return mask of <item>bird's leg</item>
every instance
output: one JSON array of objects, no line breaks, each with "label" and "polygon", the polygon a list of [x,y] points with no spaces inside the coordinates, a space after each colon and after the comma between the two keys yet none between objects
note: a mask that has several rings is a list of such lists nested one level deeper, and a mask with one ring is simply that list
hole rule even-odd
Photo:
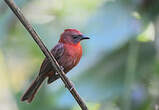
[{"label": "bird's leg", "polygon": [[58,73],[57,71],[55,74],[56,76],[60,74]]},{"label": "bird's leg", "polygon": [[62,66],[60,66],[61,70],[64,71],[64,67]]},{"label": "bird's leg", "polygon": [[[60,68],[63,72],[64,71],[64,67],[62,66],[60,66]],[[58,71],[57,73],[56,71],[55,75],[59,75]]]}]

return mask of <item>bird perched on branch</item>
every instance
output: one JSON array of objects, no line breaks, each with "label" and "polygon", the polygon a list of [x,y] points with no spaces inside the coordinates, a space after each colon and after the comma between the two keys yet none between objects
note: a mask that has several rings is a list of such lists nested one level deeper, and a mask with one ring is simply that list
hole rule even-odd
[{"label": "bird perched on branch", "polygon": [[[80,40],[81,41],[85,39],[89,39],[89,37],[84,36],[81,32],[75,29],[65,29],[63,33],[61,34],[60,39],[58,43],[51,51],[51,52],[59,64],[63,69],[64,72],[66,73],[70,71],[73,67],[77,65],[82,55],[82,48],[80,44]],[[40,86],[45,79],[48,78],[48,84],[52,83],[53,82],[59,78],[59,76],[60,75],[56,74],[56,71],[51,65],[47,58],[45,58],[41,66],[40,71],[37,77],[33,82],[28,89],[24,94],[21,99],[21,101],[25,101],[25,100],[30,103],[33,99]]]}]

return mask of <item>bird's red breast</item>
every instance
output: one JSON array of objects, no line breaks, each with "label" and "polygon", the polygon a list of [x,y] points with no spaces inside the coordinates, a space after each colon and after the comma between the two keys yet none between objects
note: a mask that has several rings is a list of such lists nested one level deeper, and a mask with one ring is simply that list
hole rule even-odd
[{"label": "bird's red breast", "polygon": [[61,58],[62,62],[58,62],[64,67],[64,70],[66,67],[66,72],[67,72],[75,66],[77,65],[82,55],[82,48],[79,42],[77,45],[64,44],[64,46],[65,50],[63,59],[62,60]]}]

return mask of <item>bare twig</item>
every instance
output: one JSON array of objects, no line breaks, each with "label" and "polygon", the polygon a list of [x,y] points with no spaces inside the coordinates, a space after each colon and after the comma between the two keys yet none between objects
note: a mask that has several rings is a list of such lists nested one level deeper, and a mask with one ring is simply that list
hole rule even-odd
[{"label": "bare twig", "polygon": [[68,90],[70,90],[71,93],[81,108],[83,110],[88,110],[87,106],[86,105],[82,99],[79,95],[75,88],[74,89],[73,85],[65,75],[65,73],[61,69],[59,65],[52,54],[49,51],[41,40],[38,35],[35,31],[32,26],[26,19],[19,8],[18,8],[14,2],[14,0],[4,0],[6,3],[14,13],[19,19],[26,29],[30,34],[40,48],[41,50],[50,62],[52,66],[53,67],[55,68],[58,73],[59,73],[60,77],[64,83]]}]

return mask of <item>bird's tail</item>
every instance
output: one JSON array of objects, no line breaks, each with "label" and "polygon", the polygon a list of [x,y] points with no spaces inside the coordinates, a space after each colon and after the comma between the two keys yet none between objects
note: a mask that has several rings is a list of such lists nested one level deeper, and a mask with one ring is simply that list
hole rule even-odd
[{"label": "bird's tail", "polygon": [[23,101],[27,100],[28,103],[30,103],[33,99],[36,93],[40,87],[40,86],[43,82],[45,80],[46,76],[38,76],[33,82],[24,94],[21,99],[21,101]]}]

